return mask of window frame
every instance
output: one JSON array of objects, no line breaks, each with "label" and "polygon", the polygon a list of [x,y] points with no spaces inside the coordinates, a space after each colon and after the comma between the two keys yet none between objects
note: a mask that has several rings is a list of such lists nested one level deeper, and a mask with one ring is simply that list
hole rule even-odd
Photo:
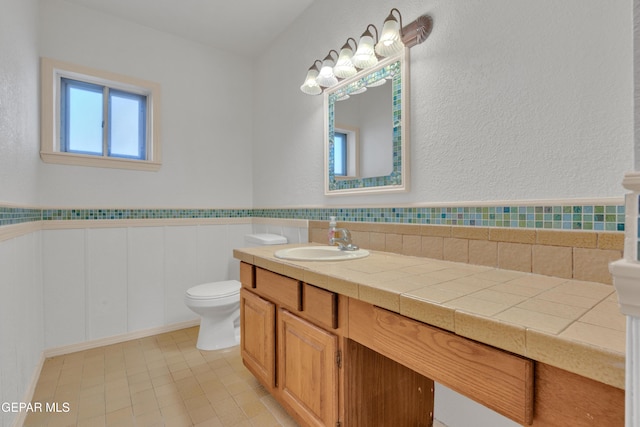
[{"label": "window frame", "polygon": [[[41,62],[41,149],[40,154],[43,161],[47,163],[151,171],[156,171],[160,169],[162,163],[160,106],[160,84],[136,78],[42,57]],[[106,153],[99,155],[85,154],[61,151],[60,139],[61,78],[105,86],[115,90],[147,96],[146,117],[146,159],[135,159],[123,157],[111,157]]]}]

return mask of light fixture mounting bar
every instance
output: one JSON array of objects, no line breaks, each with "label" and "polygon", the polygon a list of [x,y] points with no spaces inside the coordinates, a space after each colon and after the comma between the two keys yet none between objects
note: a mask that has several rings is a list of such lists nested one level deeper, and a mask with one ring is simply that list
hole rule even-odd
[{"label": "light fixture mounting bar", "polygon": [[433,26],[433,19],[428,15],[422,15],[412,22],[402,28],[402,41],[407,48],[410,48],[425,41],[431,33]]}]

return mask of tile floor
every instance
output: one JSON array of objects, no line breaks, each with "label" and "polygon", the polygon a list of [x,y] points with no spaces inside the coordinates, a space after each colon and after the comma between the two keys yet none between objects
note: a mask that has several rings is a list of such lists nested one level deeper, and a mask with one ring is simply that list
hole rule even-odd
[{"label": "tile floor", "polygon": [[61,411],[65,402],[69,404],[69,412],[30,412],[24,426],[166,426],[170,427],[191,426],[298,426],[243,366],[238,347],[217,351],[198,351],[195,346],[199,328],[195,327],[52,358],[45,361],[32,402],[57,402]]},{"label": "tile floor", "polygon": [[[44,408],[47,403],[57,403],[60,412],[31,412],[26,420],[24,427],[85,426],[163,426],[170,427],[193,426],[232,426],[243,427],[298,426],[295,422],[243,366],[238,347],[217,351],[200,351],[195,348],[199,328],[195,327],[47,359],[40,375],[32,402],[40,402]],[[447,427],[435,420],[434,427]],[[70,411],[65,412],[66,403]]]}]

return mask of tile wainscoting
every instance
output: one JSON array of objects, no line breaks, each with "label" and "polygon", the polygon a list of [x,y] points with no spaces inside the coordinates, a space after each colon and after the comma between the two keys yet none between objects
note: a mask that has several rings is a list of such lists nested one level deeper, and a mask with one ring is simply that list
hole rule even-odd
[{"label": "tile wainscoting", "polygon": [[[526,229],[433,225],[363,223],[339,222],[337,227],[344,226],[350,230],[355,244],[368,249],[500,268],[558,277],[611,284],[612,280],[608,268],[609,263],[622,257],[624,233],[600,231],[572,231],[537,229]],[[328,223],[324,221],[309,221],[309,242],[327,243]]]}]

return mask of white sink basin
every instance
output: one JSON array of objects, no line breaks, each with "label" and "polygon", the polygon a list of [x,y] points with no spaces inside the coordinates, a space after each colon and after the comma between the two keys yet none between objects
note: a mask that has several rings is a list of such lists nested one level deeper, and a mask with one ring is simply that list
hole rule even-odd
[{"label": "white sink basin", "polygon": [[332,261],[349,260],[363,258],[369,255],[369,251],[363,249],[359,249],[354,251],[347,251],[341,250],[336,246],[310,246],[306,247],[299,247],[282,249],[275,252],[275,257],[283,259],[301,261]]}]

